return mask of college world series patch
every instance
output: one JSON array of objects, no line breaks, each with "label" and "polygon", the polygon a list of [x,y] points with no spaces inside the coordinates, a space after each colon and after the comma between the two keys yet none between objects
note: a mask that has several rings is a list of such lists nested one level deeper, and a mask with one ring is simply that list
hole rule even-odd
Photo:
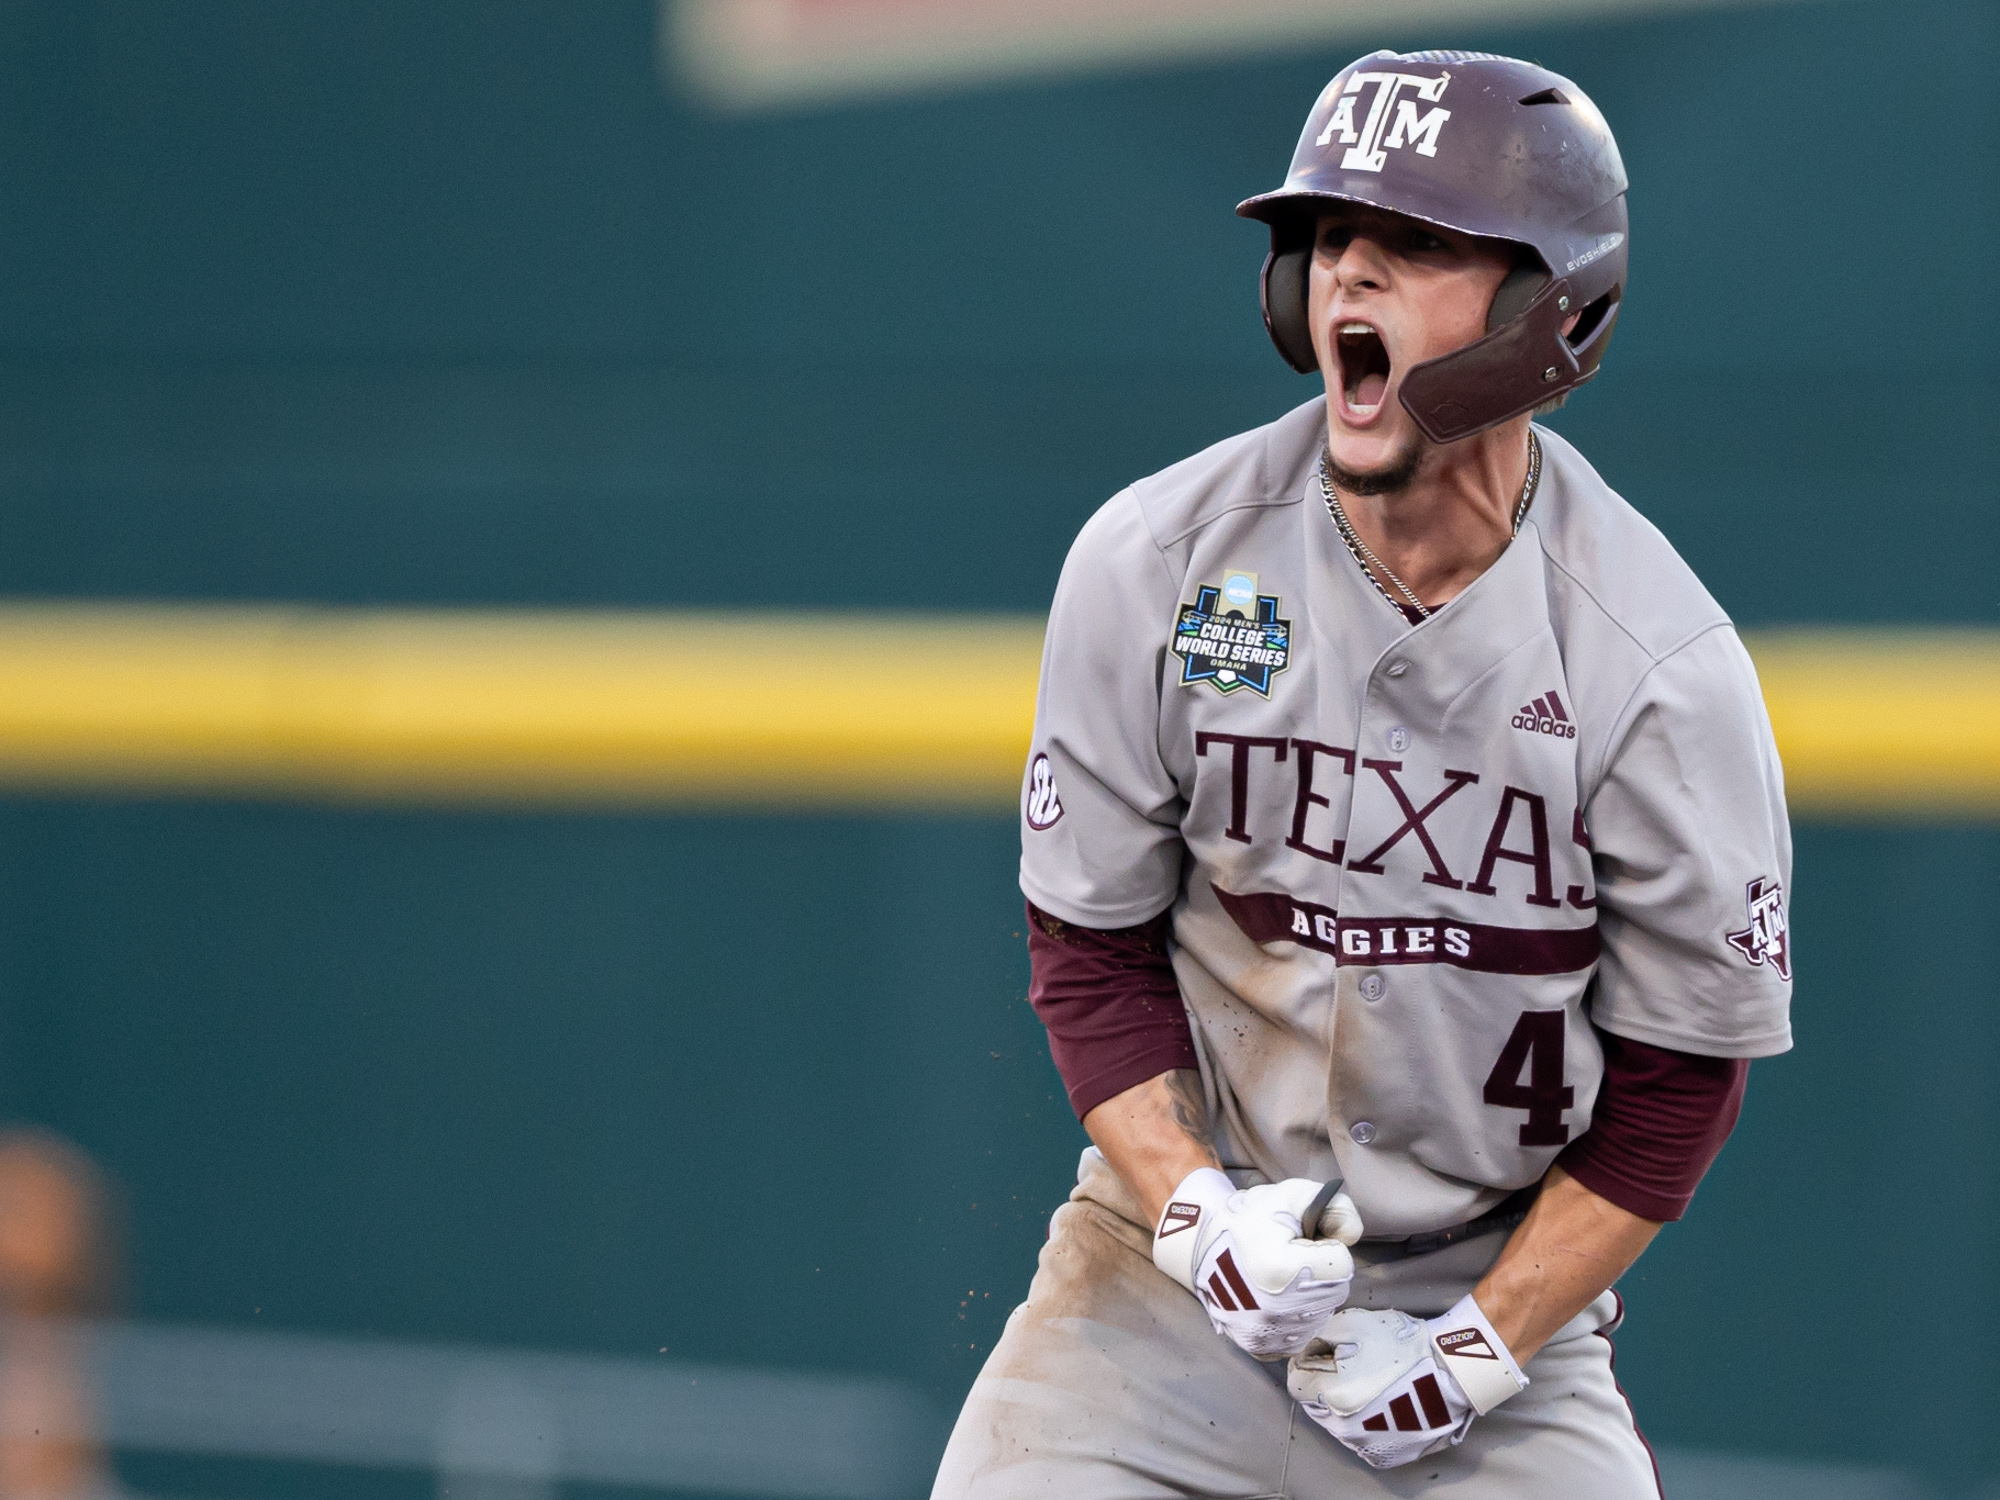
[{"label": "college world series patch", "polygon": [[1182,685],[1207,682],[1225,694],[1245,687],[1268,698],[1272,677],[1290,664],[1291,622],[1278,616],[1279,597],[1258,593],[1256,573],[1229,569],[1219,585],[1200,584],[1195,602],[1181,606],[1170,648],[1183,659]]}]

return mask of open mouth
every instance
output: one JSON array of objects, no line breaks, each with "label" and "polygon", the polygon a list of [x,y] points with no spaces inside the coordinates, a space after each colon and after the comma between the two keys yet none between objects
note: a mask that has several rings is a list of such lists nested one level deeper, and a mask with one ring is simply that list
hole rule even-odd
[{"label": "open mouth", "polygon": [[1379,408],[1384,398],[1392,367],[1386,347],[1376,329],[1365,323],[1349,322],[1339,325],[1336,336],[1341,369],[1342,388],[1347,404],[1358,413],[1370,413]]}]

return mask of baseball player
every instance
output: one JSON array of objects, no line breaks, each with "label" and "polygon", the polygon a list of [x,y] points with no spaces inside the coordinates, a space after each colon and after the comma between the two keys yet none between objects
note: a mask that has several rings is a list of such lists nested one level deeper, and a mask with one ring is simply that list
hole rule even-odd
[{"label": "baseball player", "polygon": [[1368,55],[1335,76],[1312,109],[1284,186],[1238,208],[1271,228],[1262,292],[1270,337],[1293,367],[1322,377],[1325,396],[1127,488],[1090,520],[1070,552],[1052,607],[1022,809],[1034,1001],[1091,1147],[1020,1305],[967,1399],[935,1483],[937,1497],[1405,1496],[1435,1485],[1461,1497],[1654,1496],[1656,1472],[1612,1373],[1613,1283],[1689,1200],[1738,1113],[1749,1060],[1789,1047],[1788,838],[1780,768],[1752,666],[1729,620],[1667,542],[1560,437],[1531,423],[1599,370],[1627,281],[1626,176],[1606,122],[1575,83],[1528,63],[1471,52]]}]

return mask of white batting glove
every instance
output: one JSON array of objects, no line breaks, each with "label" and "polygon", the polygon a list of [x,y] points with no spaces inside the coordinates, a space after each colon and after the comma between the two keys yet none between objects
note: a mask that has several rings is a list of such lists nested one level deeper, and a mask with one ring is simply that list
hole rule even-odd
[{"label": "white batting glove", "polygon": [[1392,1468],[1460,1442],[1475,1417],[1487,1413],[1530,1383],[1469,1294],[1443,1316],[1422,1322],[1400,1311],[1344,1311],[1333,1317],[1290,1366],[1287,1387],[1312,1419],[1374,1468]]},{"label": "white batting glove", "polygon": [[1261,1361],[1283,1359],[1302,1350],[1322,1323],[1347,1299],[1354,1268],[1347,1246],[1359,1238],[1362,1224],[1350,1198],[1308,1180],[1295,1179],[1238,1190],[1218,1168],[1199,1168],[1184,1179],[1165,1208],[1155,1234],[1152,1256],[1157,1267],[1203,1301],[1215,1330]]}]

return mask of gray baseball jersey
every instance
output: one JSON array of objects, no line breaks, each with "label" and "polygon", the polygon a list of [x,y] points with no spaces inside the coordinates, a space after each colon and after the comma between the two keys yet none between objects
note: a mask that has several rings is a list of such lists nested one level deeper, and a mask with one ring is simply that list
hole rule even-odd
[{"label": "gray baseball jersey", "polygon": [[1559,436],[1537,428],[1546,458],[1538,492],[1520,534],[1485,575],[1414,627],[1375,590],[1340,540],[1315,481],[1325,416],[1322,398],[1129,487],[1100,509],[1073,545],[1051,610],[1023,808],[1022,889],[1055,917],[1100,929],[1137,924],[1172,906],[1175,958],[1225,1163],[1274,1178],[1343,1176],[1372,1236],[1420,1233],[1472,1218],[1532,1181],[1588,1126],[1603,1067],[1594,1029],[1701,1055],[1756,1058],[1788,1048],[1790,846],[1779,763],[1752,665],[1727,617],[1668,543]]}]

